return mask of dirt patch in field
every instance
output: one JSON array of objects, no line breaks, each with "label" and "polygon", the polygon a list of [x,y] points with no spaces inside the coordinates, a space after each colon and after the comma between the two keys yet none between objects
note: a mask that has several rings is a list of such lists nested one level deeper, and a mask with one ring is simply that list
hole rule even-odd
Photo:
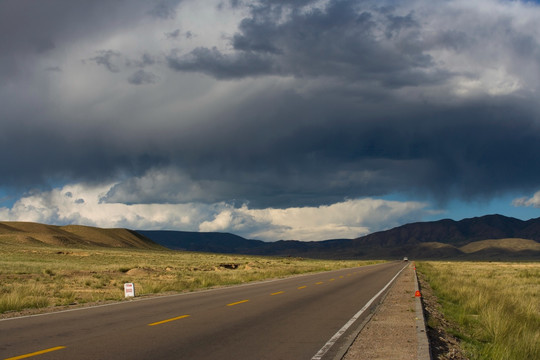
[{"label": "dirt patch in field", "polygon": [[128,270],[126,273],[126,275],[133,276],[147,276],[152,274],[156,272],[155,270],[144,268],[135,268]]}]

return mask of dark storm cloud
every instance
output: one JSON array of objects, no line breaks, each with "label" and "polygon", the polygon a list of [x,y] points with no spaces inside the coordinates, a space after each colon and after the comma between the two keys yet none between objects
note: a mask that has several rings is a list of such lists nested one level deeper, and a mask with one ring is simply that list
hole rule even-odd
[{"label": "dark storm cloud", "polygon": [[[234,7],[247,6],[250,12],[231,33],[228,49],[201,42],[202,34],[186,42],[170,23],[156,33],[167,34],[160,50],[146,51],[143,44],[132,53],[121,48],[95,47],[93,39],[116,35],[145,15],[160,24],[177,14],[178,1],[128,3],[103,1],[102,6],[51,1],[48,7],[38,2],[25,13],[17,1],[0,2],[0,31],[0,59],[0,80],[11,87],[0,87],[2,126],[0,134],[0,160],[6,170],[0,173],[1,185],[30,187],[59,182],[118,182],[103,200],[125,202],[247,202],[254,207],[281,207],[329,204],[348,198],[404,193],[447,200],[455,197],[472,201],[515,190],[534,192],[540,183],[540,112],[536,104],[537,76],[521,76],[518,69],[537,70],[539,47],[535,37],[505,25],[504,36],[493,38],[487,29],[484,34],[459,28],[424,29],[423,18],[413,11],[354,1],[332,1],[318,10],[311,1],[233,2]],[[86,59],[90,70],[101,67],[98,80],[88,77],[64,79],[64,84],[73,85],[62,93],[49,93],[50,83],[38,87],[23,76],[38,56],[47,56],[83,39],[89,43],[75,60]],[[47,63],[39,67],[50,78],[62,77],[75,64]],[[471,65],[464,69],[447,66],[457,54],[474,54],[458,61]],[[502,70],[503,86],[496,77],[484,76],[478,69]],[[502,47],[505,52],[500,58],[484,52]],[[504,81],[517,77],[515,92]],[[184,53],[181,40],[194,46]],[[111,80],[120,71],[124,82]],[[10,18],[16,15],[23,20],[19,25]],[[434,51],[448,52],[438,60]],[[78,97],[69,93],[70,88],[81,92]]]},{"label": "dark storm cloud", "polygon": [[186,39],[193,39],[193,38],[195,35],[190,31],[186,31],[185,33],[181,33],[179,28],[171,32],[165,33],[166,38],[170,40],[176,40],[180,38],[180,36],[181,36]]},{"label": "dark storm cloud", "polygon": [[[8,0],[0,2],[0,140],[1,161],[11,170],[1,172],[0,185],[26,188],[48,184],[54,180],[101,181],[125,173],[137,172],[150,166],[147,159],[153,158],[144,151],[133,153],[106,137],[112,135],[91,121],[104,121],[85,109],[82,118],[88,121],[78,122],[75,118],[81,119],[79,110],[74,108],[71,113],[63,114],[63,108],[72,106],[49,92],[51,86],[34,76],[36,68],[58,79],[64,72],[64,67],[57,65],[55,55],[62,59],[69,54],[69,47],[74,44],[86,44],[87,63],[93,62],[112,72],[119,72],[122,59],[118,51],[93,47],[93,43],[105,38],[115,32],[132,26],[149,11],[152,5],[145,1],[93,1],[89,2],[54,0],[43,1]],[[133,82],[146,83],[155,80],[149,72],[133,75]],[[149,54],[143,54],[140,60],[141,67],[149,65],[155,61]],[[80,54],[68,60],[81,64]],[[96,86],[89,81],[80,86],[89,87]]]},{"label": "dark storm cloud", "polygon": [[[101,50],[97,52],[97,56],[88,59],[88,60],[106,68],[106,69],[112,73],[119,73],[124,68],[140,68],[141,70],[136,71],[128,78],[128,82],[135,85],[156,83],[159,77],[150,71],[142,70],[142,69],[153,65],[157,62],[156,57],[148,53],[143,53],[139,59],[132,60],[123,56],[120,52],[112,50]],[[86,64],[86,59],[82,61]]]},{"label": "dark storm cloud", "polygon": [[[84,1],[51,0],[43,1],[19,0],[2,0],[0,4],[0,80],[4,78],[13,78],[27,71],[34,61],[41,57],[49,55],[55,50],[62,51],[74,41],[79,42],[102,38],[113,31],[131,25],[149,11],[152,5],[143,0],[133,1],[110,1],[106,0]],[[100,49],[92,49],[91,53],[95,51]]]},{"label": "dark storm cloud", "polygon": [[171,32],[165,33],[166,38],[169,39],[177,39],[180,35],[180,29],[177,29]]},{"label": "dark storm cloud", "polygon": [[99,50],[97,56],[91,58],[88,60],[94,61],[96,64],[105,66],[110,72],[116,73],[120,71],[118,64],[119,58],[120,60],[121,53],[111,50]]},{"label": "dark storm cloud", "polygon": [[[501,192],[521,189],[534,190],[540,181],[540,169],[534,166],[540,153],[540,129],[535,119],[537,114],[525,104],[513,99],[497,99],[497,103],[487,100],[456,106],[432,106],[418,107],[394,101],[393,108],[372,113],[352,102],[330,102],[323,97],[306,100],[292,94],[267,94],[265,99],[255,96],[244,103],[242,108],[219,114],[221,125],[214,123],[185,132],[162,136],[163,145],[172,153],[168,166],[178,167],[189,176],[169,177],[160,184],[157,176],[140,181],[120,183],[108,195],[108,201],[152,202],[219,201],[248,201],[251,207],[281,207],[329,204],[348,198],[385,195],[391,192],[407,193],[419,197],[432,197],[444,202],[453,198],[480,200]],[[144,184],[154,184],[160,191],[145,191]],[[194,184],[204,184],[201,189],[194,190]]]},{"label": "dark storm cloud", "polygon": [[176,13],[176,8],[181,1],[182,0],[159,0],[149,12],[152,15],[162,19],[171,19],[175,17]]},{"label": "dark storm cloud", "polygon": [[141,56],[141,60],[137,63],[138,66],[143,67],[155,64],[156,62],[155,58],[151,55],[147,53],[145,53]]},{"label": "dark storm cloud", "polygon": [[126,60],[126,66],[133,66],[137,67],[142,68],[153,65],[157,63],[156,57],[147,52],[146,52],[141,55],[139,59],[131,60],[130,59]]},{"label": "dark storm cloud", "polygon": [[80,129],[67,128],[63,129],[51,128],[48,122],[41,118],[42,123],[14,125],[0,133],[0,161],[11,171],[3,171],[0,177],[1,185],[16,188],[24,188],[46,186],[57,181],[73,180],[77,181],[95,183],[111,181],[124,174],[142,174],[153,166],[164,166],[168,161],[165,154],[155,154],[151,148],[143,148],[139,145],[130,145],[114,139],[115,135],[107,135],[103,128],[99,129],[93,129],[80,124]]},{"label": "dark storm cloud", "polygon": [[262,75],[293,75],[299,77],[314,77],[327,76],[345,78],[349,81],[376,81],[391,87],[426,84],[443,80],[447,74],[435,66],[430,55],[426,53],[427,48],[420,38],[418,30],[420,26],[410,13],[405,15],[394,14],[392,9],[360,4],[355,1],[332,1],[323,9],[306,10],[302,8],[307,2],[302,3],[262,2],[252,6],[251,16],[243,19],[231,41],[234,52],[224,53],[216,49],[198,48],[186,55],[169,57],[170,68],[181,71],[198,71],[220,78],[244,77]]},{"label": "dark storm cloud", "polygon": [[134,73],[128,78],[128,82],[135,85],[152,84],[156,83],[158,81],[158,77],[154,74],[143,70],[139,70]]},{"label": "dark storm cloud", "polygon": [[60,43],[68,39],[99,35],[133,22],[134,16],[139,17],[150,6],[144,1],[132,1],[128,2],[122,1],[111,2],[106,0],[98,0],[90,2],[83,2],[60,0],[50,0],[42,2],[36,2],[29,0],[5,0],[0,3],[0,20],[2,54],[15,55],[18,51],[29,49],[36,52],[41,52],[53,49]]},{"label": "dark storm cloud", "polygon": [[167,58],[168,64],[172,69],[180,71],[193,71],[202,72],[213,76],[219,79],[228,79],[249,76],[266,75],[270,73],[272,66],[272,62],[264,57],[253,53],[241,53],[233,56],[221,53],[218,49],[214,48],[210,49],[202,47],[194,49],[188,56],[178,57],[174,50]]},{"label": "dark storm cloud", "polygon": [[36,38],[34,40],[33,38],[33,43],[37,52],[37,53],[42,54],[40,53],[45,53],[55,48],[55,45],[50,39]]},{"label": "dark storm cloud", "polygon": [[60,72],[63,70],[58,66],[49,66],[51,67],[46,67],[45,70],[49,72]]}]

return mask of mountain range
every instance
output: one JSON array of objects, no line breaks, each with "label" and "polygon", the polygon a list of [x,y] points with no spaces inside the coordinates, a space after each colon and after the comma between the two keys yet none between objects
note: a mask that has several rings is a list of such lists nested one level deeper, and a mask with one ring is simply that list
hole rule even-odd
[{"label": "mountain range", "polygon": [[321,258],[355,259],[374,258],[396,259],[406,257],[421,259],[447,259],[451,258],[496,260],[501,259],[527,259],[540,260],[540,217],[526,221],[500,215],[488,215],[480,217],[470,218],[457,221],[446,219],[430,222],[420,222],[403,225],[389,230],[377,232],[354,239],[340,239],[312,242],[285,240],[274,242],[267,242],[246,239],[229,233],[210,233],[175,231],[136,231],[157,243],[168,248],[179,250],[242,254],[287,256]]},{"label": "mountain range", "polygon": [[417,259],[540,260],[540,218],[525,221],[500,215],[488,215],[456,221],[447,219],[430,222],[420,222],[403,225],[389,230],[376,232],[354,239],[338,239],[310,242],[291,240],[284,240],[273,242],[246,239],[230,233],[208,232],[160,231],[117,229],[104,229],[95,227],[76,225],[58,226],[27,222],[0,222],[0,244],[35,245],[62,247],[105,247],[151,249],[166,249],[218,253],[338,259],[399,259],[405,257]]}]

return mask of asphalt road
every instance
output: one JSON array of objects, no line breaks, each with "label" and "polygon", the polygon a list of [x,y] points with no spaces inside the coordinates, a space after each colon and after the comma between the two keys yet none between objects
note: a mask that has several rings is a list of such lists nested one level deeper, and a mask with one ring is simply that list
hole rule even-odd
[{"label": "asphalt road", "polygon": [[[312,359],[331,338],[405,266],[402,262],[384,264],[301,276],[284,279],[163,297],[144,298],[108,305],[27,317],[0,320],[0,359],[114,359],[294,359]],[[343,344],[344,335],[328,351],[321,359],[331,359]],[[361,323],[367,311],[356,322]]]}]

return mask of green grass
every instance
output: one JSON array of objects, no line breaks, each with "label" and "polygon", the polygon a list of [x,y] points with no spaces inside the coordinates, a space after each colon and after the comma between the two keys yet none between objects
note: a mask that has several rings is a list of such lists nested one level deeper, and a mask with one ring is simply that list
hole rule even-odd
[{"label": "green grass", "polygon": [[540,263],[497,263],[475,262],[419,262],[417,266],[418,271],[424,275],[440,301],[444,316],[454,321],[459,327],[450,330],[462,341],[464,349],[472,359],[509,360],[540,359]]},{"label": "green grass", "polygon": [[[68,249],[51,246],[43,246],[0,244],[0,313],[36,308],[112,300],[118,301],[124,299],[124,282],[134,282],[137,296],[162,293],[189,291],[216,286],[230,285],[272,278],[277,278],[298,274],[366,265],[376,261],[331,261],[290,258],[261,257],[152,250],[101,248]],[[235,264],[235,270],[227,267],[231,264]]]}]

